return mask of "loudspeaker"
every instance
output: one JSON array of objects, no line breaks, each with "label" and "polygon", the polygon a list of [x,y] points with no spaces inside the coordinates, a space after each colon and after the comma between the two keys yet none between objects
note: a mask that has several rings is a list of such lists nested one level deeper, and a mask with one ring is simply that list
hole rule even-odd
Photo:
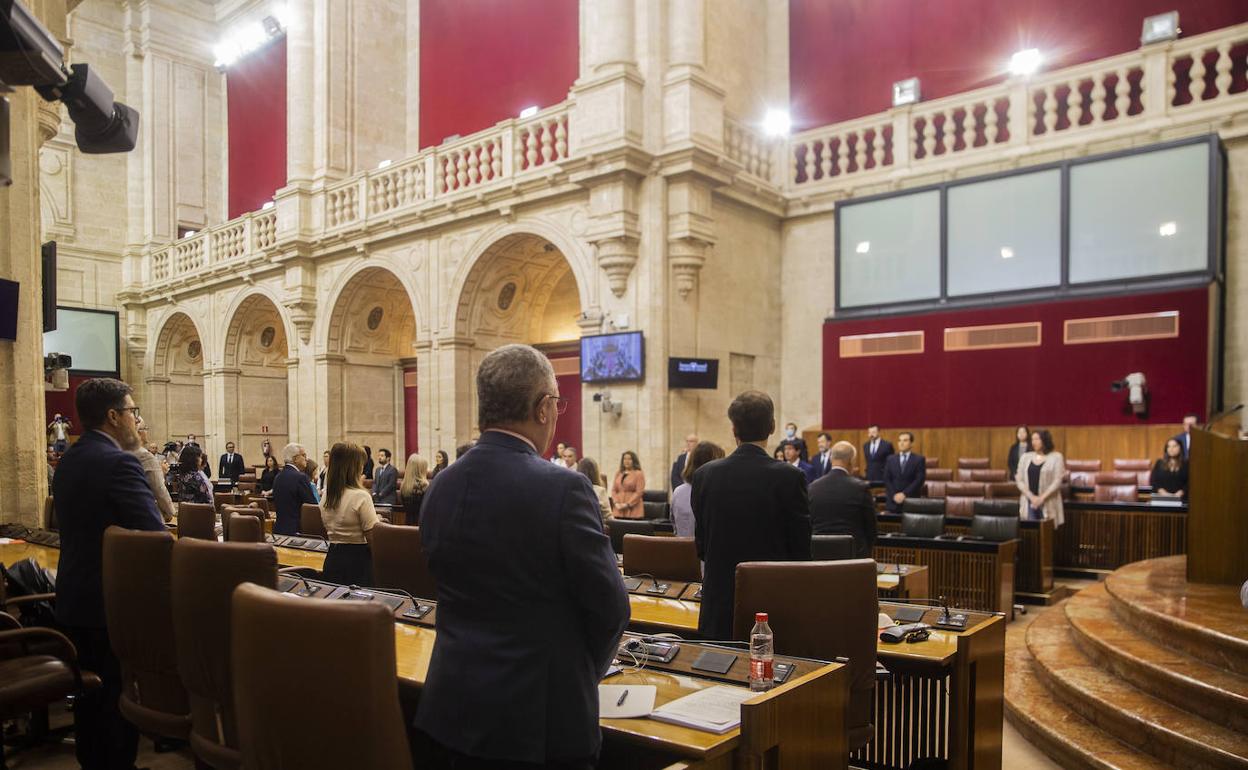
[{"label": "loudspeaker", "polygon": [[57,330],[57,245],[55,241],[50,241],[43,244],[41,248],[42,264],[42,299],[43,329],[44,333]]},{"label": "loudspeaker", "polygon": [[12,341],[16,340],[19,293],[20,283],[0,278],[0,340],[7,340]]}]

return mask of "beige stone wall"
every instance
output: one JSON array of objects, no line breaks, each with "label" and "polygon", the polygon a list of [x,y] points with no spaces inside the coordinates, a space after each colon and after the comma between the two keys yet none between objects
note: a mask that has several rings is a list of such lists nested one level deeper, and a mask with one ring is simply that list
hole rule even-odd
[{"label": "beige stone wall", "polygon": [[1224,401],[1227,407],[1248,402],[1248,137],[1242,136],[1225,142],[1227,153],[1226,182],[1227,197],[1226,218],[1226,280]]}]

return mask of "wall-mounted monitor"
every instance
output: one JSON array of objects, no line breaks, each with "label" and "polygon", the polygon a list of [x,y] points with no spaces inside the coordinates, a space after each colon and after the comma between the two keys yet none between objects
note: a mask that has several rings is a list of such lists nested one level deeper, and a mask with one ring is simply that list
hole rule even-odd
[{"label": "wall-mounted monitor", "polygon": [[71,373],[96,375],[117,376],[120,368],[119,351],[118,314],[114,312],[76,308],[58,307],[56,311],[56,330],[44,334],[44,354],[61,353],[70,355],[72,359]]},{"label": "wall-mounted monitor", "polygon": [[670,389],[716,389],[718,381],[718,359],[670,357],[668,368],[668,383]]},{"label": "wall-mounted monitor", "polygon": [[581,381],[585,383],[596,383],[641,381],[644,377],[644,340],[641,332],[624,332],[582,337],[580,358]]}]

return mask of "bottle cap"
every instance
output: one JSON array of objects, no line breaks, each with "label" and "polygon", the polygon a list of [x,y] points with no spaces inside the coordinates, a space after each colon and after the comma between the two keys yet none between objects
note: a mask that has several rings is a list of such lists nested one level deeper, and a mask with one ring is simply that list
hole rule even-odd
[{"label": "bottle cap", "polygon": [[756,623],[764,623],[768,622],[768,613],[764,612],[757,612],[755,617]]}]

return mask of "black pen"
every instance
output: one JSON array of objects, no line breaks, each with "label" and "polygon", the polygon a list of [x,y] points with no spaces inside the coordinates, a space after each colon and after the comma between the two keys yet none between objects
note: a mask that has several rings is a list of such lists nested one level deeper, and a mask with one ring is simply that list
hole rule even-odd
[{"label": "black pen", "polygon": [[620,696],[617,702],[617,707],[622,706],[626,699],[629,691],[625,689]]}]

